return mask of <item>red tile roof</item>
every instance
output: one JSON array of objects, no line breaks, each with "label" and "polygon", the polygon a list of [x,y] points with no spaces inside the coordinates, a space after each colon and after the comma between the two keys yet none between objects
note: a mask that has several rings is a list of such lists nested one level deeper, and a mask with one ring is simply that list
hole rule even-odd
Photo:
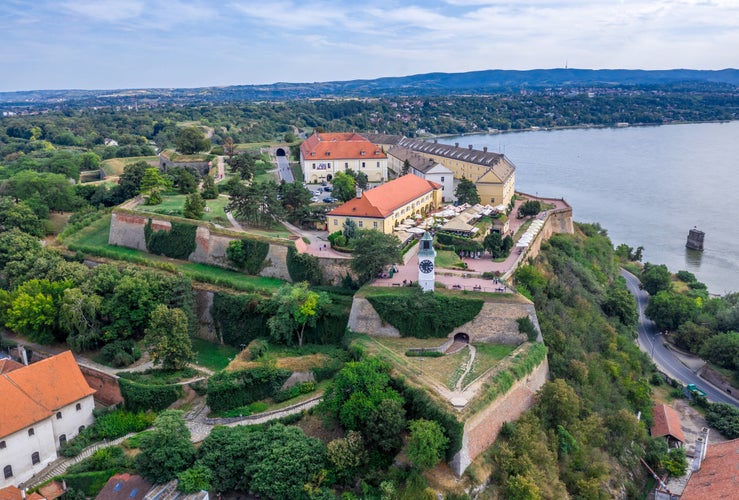
[{"label": "red tile roof", "polygon": [[735,499],[739,497],[739,438],[730,441],[708,445],[707,452],[700,469],[691,475],[681,497],[681,500]]},{"label": "red tile roof", "polygon": [[395,210],[420,197],[437,189],[441,189],[441,185],[412,174],[409,174],[364,192],[361,198],[355,198],[329,212],[328,215],[385,218]]},{"label": "red tile roof", "polygon": [[[23,495],[22,491],[18,488],[12,485],[0,489],[0,500],[23,500]],[[35,492],[26,496],[26,500],[47,500],[43,496]]]},{"label": "red tile roof", "polygon": [[0,375],[0,432],[0,436],[5,436],[29,426],[50,416],[60,408],[92,394],[96,391],[87,384],[71,352],[67,351],[28,366]]},{"label": "red tile roof", "polygon": [[653,409],[654,426],[650,430],[652,437],[659,437],[669,435],[685,444],[685,437],[682,430],[678,413],[672,408],[663,404],[658,404]]},{"label": "red tile roof", "polygon": [[95,500],[132,500],[143,499],[151,489],[153,485],[141,476],[127,473],[122,473],[112,476],[98,494]]},{"label": "red tile roof", "polygon": [[19,363],[11,359],[6,358],[4,359],[0,359],[0,374],[7,373],[14,370],[25,367],[22,363]]},{"label": "red tile roof", "polygon": [[358,134],[354,133],[325,133],[321,134],[314,134],[304,141],[300,147],[302,156],[305,161],[318,160],[360,159],[364,158],[369,159],[383,159],[387,157],[380,147],[373,144]]}]

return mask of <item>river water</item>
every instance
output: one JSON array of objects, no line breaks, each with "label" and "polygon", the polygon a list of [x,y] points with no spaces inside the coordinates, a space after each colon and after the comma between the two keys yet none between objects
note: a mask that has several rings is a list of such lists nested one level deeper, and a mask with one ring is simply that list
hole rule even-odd
[{"label": "river water", "polygon": [[[516,190],[545,197],[563,198],[572,206],[575,221],[600,223],[607,231],[614,245],[625,243],[635,248],[641,245],[645,248],[643,261],[667,265],[671,271],[688,270],[708,286],[710,293],[721,294],[739,291],[739,223],[736,216],[739,206],[739,121],[725,123],[710,123],[618,128],[579,129],[478,135],[439,139],[443,143],[460,145],[504,153],[516,166]],[[685,246],[689,229],[696,227],[706,233],[703,253],[689,250]]]}]

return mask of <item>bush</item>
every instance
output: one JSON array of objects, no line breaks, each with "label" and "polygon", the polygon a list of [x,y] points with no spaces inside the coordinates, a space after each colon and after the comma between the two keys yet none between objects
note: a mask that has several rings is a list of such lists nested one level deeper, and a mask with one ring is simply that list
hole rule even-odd
[{"label": "bush", "polygon": [[237,347],[243,344],[248,344],[257,337],[265,337],[269,335],[266,322],[267,318],[261,311],[260,303],[265,300],[262,296],[254,294],[235,295],[222,292],[215,292],[213,299],[213,303],[210,311],[213,318],[216,331],[219,336],[226,344]]},{"label": "bush", "polygon": [[229,260],[233,265],[251,275],[256,275],[261,271],[264,266],[264,261],[269,251],[269,244],[265,242],[248,239],[238,239],[230,242],[227,248],[226,253]]},{"label": "bush", "polygon": [[723,403],[710,404],[706,412],[706,420],[709,425],[719,431],[722,435],[728,439],[732,439],[739,438],[739,409],[731,405]]},{"label": "bush", "polygon": [[272,397],[275,402],[279,403],[299,396],[305,394],[315,391],[316,387],[315,383],[308,381],[297,384],[289,389],[283,390],[278,392]]},{"label": "bush", "polygon": [[133,340],[118,340],[105,345],[101,350],[101,355],[105,361],[115,367],[122,367],[130,365],[141,357],[141,352]]},{"label": "bush", "polygon": [[152,228],[152,221],[150,218],[144,228],[145,239],[147,250],[153,254],[162,255],[172,258],[187,260],[189,256],[196,248],[196,238],[197,225],[178,222],[174,220],[170,221],[171,227],[169,231],[161,230],[156,232]]},{"label": "bush", "polygon": [[65,481],[68,488],[81,491],[88,497],[96,497],[99,492],[110,478],[118,471],[115,469],[110,469],[102,471],[86,472],[76,474],[66,474],[58,478]]},{"label": "bush", "polygon": [[294,247],[289,247],[287,253],[287,257],[286,261],[289,274],[292,281],[296,283],[306,281],[313,285],[317,285],[321,283],[322,279],[322,273],[319,264],[318,258],[312,255],[305,253],[298,253]]},{"label": "bush", "polygon": [[405,352],[406,357],[441,357],[445,355],[443,352],[434,350],[418,349],[412,349]]},{"label": "bush", "polygon": [[267,366],[251,369],[218,373],[209,378],[208,387],[207,404],[212,411],[219,412],[245,405],[275,395],[283,384],[292,373],[287,370]]},{"label": "bush", "polygon": [[463,251],[478,252],[484,251],[482,243],[476,240],[469,238],[463,237],[450,233],[439,231],[436,235],[436,240],[444,245],[453,246],[455,252]]},{"label": "bush", "polygon": [[126,408],[132,411],[145,411],[149,410],[158,411],[166,408],[178,399],[182,393],[182,388],[178,385],[147,385],[122,378],[119,378],[119,384]]},{"label": "bush", "polygon": [[538,333],[531,319],[527,315],[517,319],[519,333],[526,333],[528,342],[532,342],[537,341]]}]

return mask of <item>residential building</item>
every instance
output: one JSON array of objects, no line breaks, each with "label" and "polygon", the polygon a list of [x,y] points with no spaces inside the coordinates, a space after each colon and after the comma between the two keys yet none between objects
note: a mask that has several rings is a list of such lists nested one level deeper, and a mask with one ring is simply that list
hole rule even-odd
[{"label": "residential building", "polygon": [[652,437],[663,437],[665,438],[669,448],[682,447],[685,442],[685,437],[682,430],[678,413],[672,408],[664,404],[659,404],[654,406],[653,411],[653,420],[654,424],[650,431]]},{"label": "residential building", "polygon": [[372,229],[380,231],[386,234],[391,234],[396,226],[405,219],[413,218],[418,214],[424,215],[430,211],[438,209],[442,201],[442,186],[436,183],[411,174],[399,178],[363,192],[360,198],[354,198],[327,213],[328,232],[341,231],[347,218],[354,221],[359,229]]},{"label": "residential building", "polygon": [[94,421],[93,412],[94,406],[93,395],[95,391],[87,384],[70,350],[30,365],[0,374],[0,470],[0,487],[19,484],[29,479],[57,458],[59,449],[66,441],[71,439]]},{"label": "residential building", "polygon": [[453,172],[446,167],[430,158],[425,157],[407,148],[399,146],[392,146],[387,150],[388,160],[388,170],[395,172],[402,173],[407,161],[409,168],[409,172],[420,177],[438,184],[442,186],[442,202],[451,202],[455,200],[454,193],[454,179]]},{"label": "residential building", "polygon": [[707,445],[704,458],[698,457],[698,469],[692,473],[681,495],[681,500],[703,500],[736,499],[739,492],[739,481],[737,477],[739,470],[739,438],[729,441]]},{"label": "residential building", "polygon": [[338,172],[345,172],[349,169],[366,174],[369,182],[374,183],[384,182],[387,178],[387,155],[383,152],[381,147],[374,144],[357,133],[314,133],[300,145],[300,160],[304,175],[304,182],[311,183],[330,182]]}]

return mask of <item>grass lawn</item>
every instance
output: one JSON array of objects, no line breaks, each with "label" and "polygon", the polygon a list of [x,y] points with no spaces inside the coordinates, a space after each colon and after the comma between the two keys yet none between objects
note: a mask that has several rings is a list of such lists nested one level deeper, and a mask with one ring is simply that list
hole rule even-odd
[{"label": "grass lawn", "polygon": [[[155,205],[139,205],[135,208],[142,212],[181,217],[187,195],[181,194],[177,195],[165,195],[161,204]],[[219,218],[219,223],[225,227],[232,227],[225,216],[224,207],[229,203],[229,198],[220,195],[217,199],[205,200],[207,206],[210,210],[204,213],[201,220],[212,222],[215,218]]]},{"label": "grass lawn", "polygon": [[194,280],[244,291],[264,291],[268,293],[273,293],[286,282],[275,278],[247,275],[226,269],[193,262],[181,261],[128,248],[108,244],[108,239],[111,216],[108,214],[94,222],[89,226],[68,237],[64,242],[70,249],[101,256],[112,259],[138,263],[144,265],[172,270],[178,270]]},{"label": "grass lawn", "polygon": [[159,161],[159,156],[142,156],[141,157],[113,158],[104,160],[101,165],[103,170],[107,176],[118,176],[123,173],[125,166],[138,161],[144,161],[153,166],[157,166]]},{"label": "grass lawn", "polygon": [[448,250],[438,250],[437,255],[435,260],[436,266],[442,268],[455,269],[459,269],[459,265],[461,265],[462,261],[457,254],[452,251]]},{"label": "grass lawn", "polygon": [[467,385],[476,379],[486,371],[511,354],[515,350],[516,346],[499,344],[476,344],[473,345],[476,349],[476,355],[473,363],[472,368],[463,381],[463,386]]},{"label": "grass lawn", "polygon": [[290,162],[289,164],[294,178],[296,182],[302,182],[303,176],[303,172],[299,162]]},{"label": "grass lawn", "polygon": [[238,355],[239,349],[228,345],[224,345],[197,338],[192,338],[193,351],[197,352],[196,359],[197,365],[216,371],[221,371],[228,365],[230,361]]},{"label": "grass lawn", "polygon": [[47,227],[51,232],[51,234],[56,235],[62,232],[67,225],[68,221],[72,214],[71,212],[66,212],[61,214],[57,213],[50,212],[49,213],[49,222]]}]

